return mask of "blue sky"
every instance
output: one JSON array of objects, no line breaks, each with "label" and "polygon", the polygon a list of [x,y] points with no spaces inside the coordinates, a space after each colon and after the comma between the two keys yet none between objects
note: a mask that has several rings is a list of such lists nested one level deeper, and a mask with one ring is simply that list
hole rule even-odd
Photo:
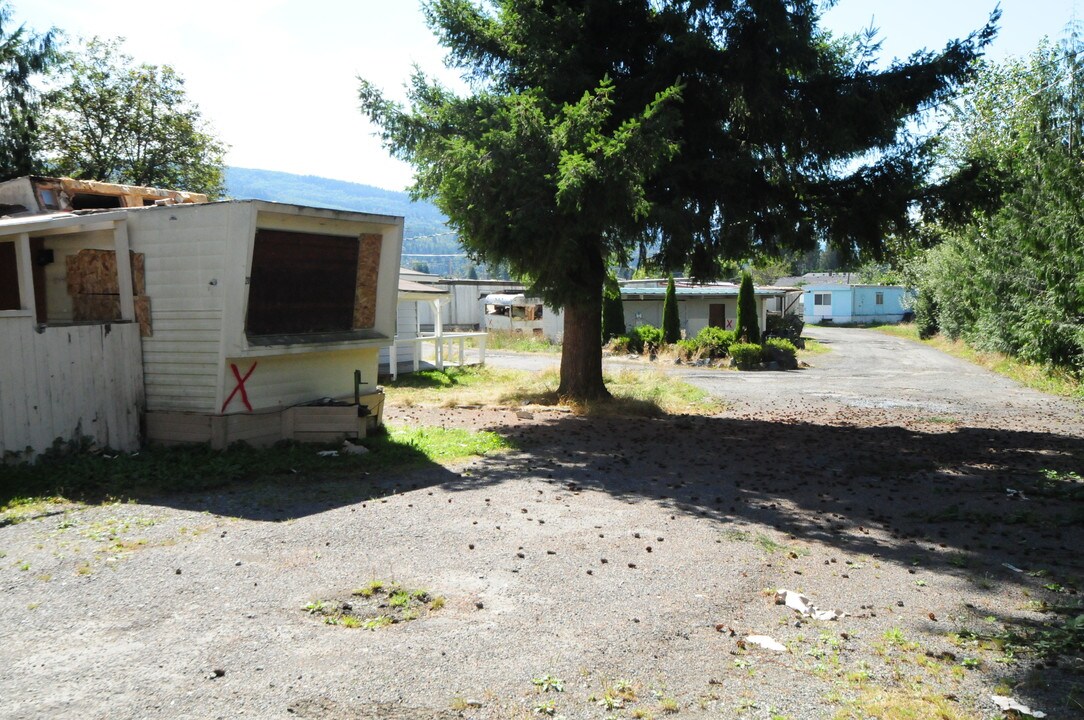
[{"label": "blue sky", "polygon": [[[189,93],[231,149],[226,161],[233,165],[324,176],[400,190],[410,182],[410,167],[388,157],[357,110],[355,78],[360,74],[396,96],[414,64],[452,83],[455,77],[442,67],[443,53],[424,24],[419,4],[411,0],[190,0],[186,2],[127,5],[111,0],[12,0],[15,19],[39,31],[55,25],[72,37],[126,37],[125,51],[140,61],[172,65],[186,80]],[[936,49],[983,26],[996,0],[841,0],[825,17],[825,24],[838,33],[857,32],[872,25],[880,30],[884,58],[904,57],[921,48]],[[988,55],[994,59],[1026,54],[1045,36],[1058,38],[1077,11],[1084,13],[1084,0],[1003,0],[1001,30]]]}]

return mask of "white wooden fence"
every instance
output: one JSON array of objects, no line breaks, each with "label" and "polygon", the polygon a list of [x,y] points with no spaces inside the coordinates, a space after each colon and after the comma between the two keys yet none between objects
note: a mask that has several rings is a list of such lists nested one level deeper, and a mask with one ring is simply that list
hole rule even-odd
[{"label": "white wooden fence", "polygon": [[0,459],[10,453],[27,460],[46,450],[58,439],[62,442],[92,440],[99,446],[128,451],[138,450],[140,437],[140,417],[144,403],[143,376],[139,327],[138,323],[125,323],[48,326],[37,330],[30,314],[4,313],[0,316]]}]

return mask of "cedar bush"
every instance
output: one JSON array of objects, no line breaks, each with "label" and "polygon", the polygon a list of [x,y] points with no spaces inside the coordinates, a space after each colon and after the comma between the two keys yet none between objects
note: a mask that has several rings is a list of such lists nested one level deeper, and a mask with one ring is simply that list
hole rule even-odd
[{"label": "cedar bush", "polygon": [[795,369],[798,367],[796,354],[797,350],[796,346],[788,340],[780,338],[770,338],[763,343],[762,349],[765,360],[777,362],[783,369]]},{"label": "cedar bush", "polygon": [[740,368],[748,368],[761,362],[763,357],[763,351],[761,345],[752,343],[733,343],[728,350],[736,365]]},{"label": "cedar bush", "polygon": [[668,344],[673,344],[678,342],[681,338],[681,326],[677,303],[676,292],[674,280],[672,275],[669,275],[663,308],[663,323],[662,328],[664,341]]},{"label": "cedar bush", "polygon": [[743,342],[754,344],[759,344],[761,339],[753,282],[751,275],[743,271],[737,306],[737,316],[735,326],[736,337]]},{"label": "cedar bush", "polygon": [[630,352],[639,353],[647,352],[653,354],[663,345],[663,332],[660,328],[646,324],[635,327],[630,334],[630,342],[629,346]]},{"label": "cedar bush", "polygon": [[768,315],[766,322],[766,333],[775,337],[787,339],[794,343],[796,347],[799,347],[798,342],[801,338],[801,334],[804,328],[804,319],[799,315],[791,314],[789,315]]},{"label": "cedar bush", "polygon": [[619,285],[615,277],[611,273],[604,284],[602,307],[602,340],[604,344],[611,339],[626,335],[625,320]]},{"label": "cedar bush", "polygon": [[702,354],[713,358],[726,357],[729,353],[729,348],[736,341],[735,332],[716,327],[705,327],[699,331],[693,340],[701,350]]}]

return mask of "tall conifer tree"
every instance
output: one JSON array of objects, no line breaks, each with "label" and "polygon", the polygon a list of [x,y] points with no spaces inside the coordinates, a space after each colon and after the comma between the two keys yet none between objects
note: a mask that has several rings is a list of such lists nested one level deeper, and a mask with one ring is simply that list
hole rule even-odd
[{"label": "tall conifer tree", "polygon": [[642,250],[664,269],[689,268],[694,278],[714,279],[726,260],[812,249],[824,239],[847,253],[859,248],[877,253],[885,234],[906,224],[914,201],[926,192],[927,163],[923,145],[907,134],[910,121],[921,111],[950,97],[994,34],[994,21],[967,39],[876,69],[874,37],[835,38],[818,26],[822,4],[816,0],[489,0],[430,0],[423,5],[430,26],[449,51],[447,62],[470,81],[470,92],[462,97],[417,73],[408,84],[408,107],[388,100],[371,83],[360,82],[361,109],[377,124],[389,150],[416,166],[414,195],[435,200],[471,254],[490,265],[502,265],[532,284],[545,301],[566,310],[559,394],[584,400],[607,396],[601,369],[601,303],[608,258],[627,261]]}]

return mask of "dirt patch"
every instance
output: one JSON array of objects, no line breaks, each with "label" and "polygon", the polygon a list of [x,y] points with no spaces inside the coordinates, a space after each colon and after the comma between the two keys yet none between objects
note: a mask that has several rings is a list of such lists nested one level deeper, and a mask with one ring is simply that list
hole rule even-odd
[{"label": "dirt patch", "polygon": [[445,601],[444,596],[435,596],[425,589],[411,589],[398,584],[375,580],[350,592],[346,599],[316,600],[306,604],[303,609],[307,614],[320,618],[325,624],[354,629],[377,630],[401,623],[414,621],[428,616],[444,607]]}]

